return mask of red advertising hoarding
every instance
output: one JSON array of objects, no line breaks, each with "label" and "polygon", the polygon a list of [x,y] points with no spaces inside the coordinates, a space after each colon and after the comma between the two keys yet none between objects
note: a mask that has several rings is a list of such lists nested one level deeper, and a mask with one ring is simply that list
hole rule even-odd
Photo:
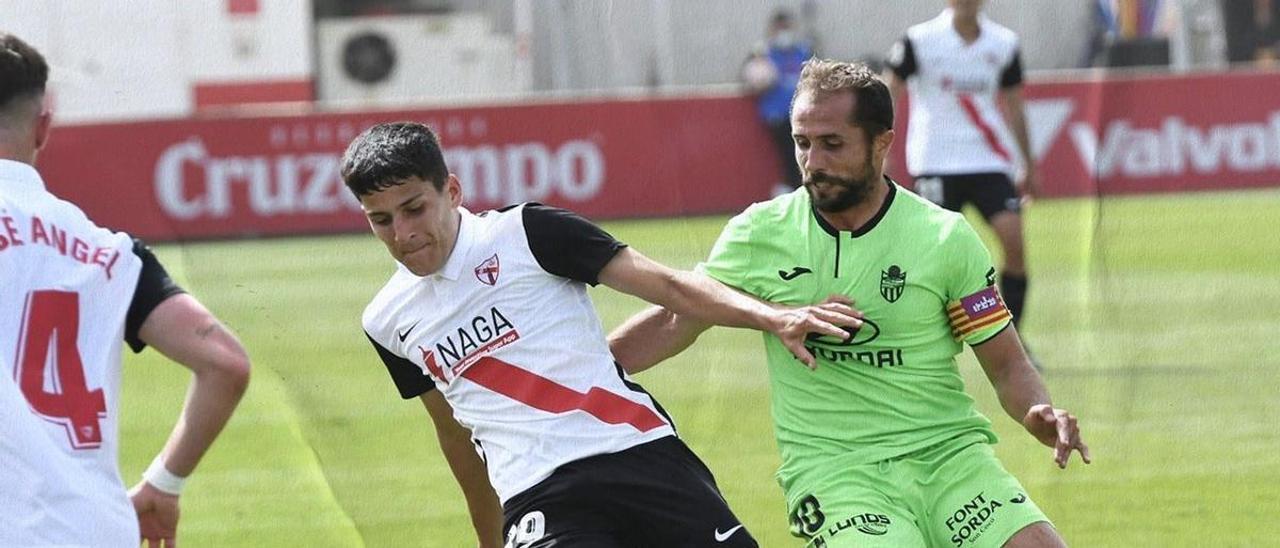
[{"label": "red advertising hoarding", "polygon": [[[365,221],[338,177],[340,154],[351,138],[373,123],[400,120],[426,121],[440,133],[450,169],[460,176],[469,208],[480,210],[530,200],[567,207],[594,219],[732,212],[766,196],[778,176],[777,160],[748,97],[623,100],[338,114],[177,120],[57,128],[38,165],[53,192],[79,204],[99,223],[155,240],[333,232],[364,230]],[[1280,73],[1231,73],[1227,74],[1034,82],[1026,90],[1031,135],[1046,197],[1280,186]],[[899,145],[895,165],[904,166]]]},{"label": "red advertising hoarding", "polygon": [[621,100],[554,104],[292,116],[178,120],[57,128],[38,165],[53,192],[80,205],[96,222],[154,240],[354,231],[368,228],[357,203],[340,181],[339,164],[344,147],[363,129],[380,122],[407,120],[429,123],[440,135],[449,168],[461,178],[468,207],[481,210],[524,201],[538,201],[572,209],[592,218],[661,216],[732,211],[767,196],[778,170],[778,163],[748,98]]},{"label": "red advertising hoarding", "polygon": [[[1140,76],[1048,81],[1040,80],[1026,86],[1025,95],[1033,151],[1038,161],[1043,191],[1050,197],[1280,186],[1280,73],[1241,72],[1176,76]],[[904,166],[899,139],[894,166]]]}]

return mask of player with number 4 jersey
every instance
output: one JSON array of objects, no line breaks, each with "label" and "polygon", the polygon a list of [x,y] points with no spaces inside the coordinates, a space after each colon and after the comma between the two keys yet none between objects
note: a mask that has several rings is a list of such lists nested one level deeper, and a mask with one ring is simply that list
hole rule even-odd
[{"label": "player with number 4 jersey", "polygon": [[[95,225],[78,207],[51,194],[33,165],[49,133],[50,115],[43,100],[48,68],[41,54],[13,35],[0,34],[0,415],[0,546],[137,546],[141,540],[175,542],[182,485],[231,414],[247,384],[249,363],[240,345],[203,306],[174,283],[151,251],[139,241]],[[131,492],[126,492],[117,467],[122,345],[126,342],[136,353],[149,345],[191,369],[196,376],[181,417],[166,446]]]}]

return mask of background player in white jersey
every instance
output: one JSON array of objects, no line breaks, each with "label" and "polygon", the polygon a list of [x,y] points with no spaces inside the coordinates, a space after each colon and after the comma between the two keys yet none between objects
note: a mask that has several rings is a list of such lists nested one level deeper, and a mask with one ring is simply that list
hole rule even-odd
[{"label": "background player in white jersey", "polygon": [[497,546],[505,528],[508,546],[757,546],[728,507],[705,465],[676,437],[674,425],[658,403],[625,375],[612,356],[585,287],[599,283],[712,323],[774,332],[799,359],[814,363],[803,342],[811,331],[845,337],[840,325],[861,325],[843,303],[793,308],[772,307],[745,297],[701,275],[674,271],[650,260],[572,212],[530,203],[475,215],[463,208],[461,183],[447,169],[436,137],[424,124],[396,123],[377,125],[356,138],[344,154],[342,177],[361,203],[374,232],[399,264],[395,273],[365,311],[362,325],[404,398],[420,397],[433,421],[444,453],[465,495],[482,546]]},{"label": "background player in white jersey", "polygon": [[[43,106],[48,67],[40,53],[15,36],[0,33],[0,281],[0,427],[0,546],[138,546],[140,536],[154,546],[175,545],[181,487],[233,412],[248,382],[249,361],[238,341],[197,300],[175,285],[151,251],[137,239],[96,226],[79,208],[50,194],[33,165],[49,134],[51,113]],[[193,371],[194,378],[181,415],[164,448],[136,486],[127,494],[117,469],[118,413],[122,340],[137,352],[149,345]]]},{"label": "background player in white jersey", "polygon": [[1021,194],[1029,199],[1039,193],[1039,181],[1027,131],[1022,92],[1023,77],[1017,35],[982,15],[983,0],[947,0],[949,7],[932,20],[912,26],[890,52],[885,77],[894,98],[900,97],[905,87],[909,94],[910,111],[906,145],[907,165],[918,194],[952,211],[960,211],[966,203],[973,203],[997,235],[1004,255],[999,288],[1017,325],[1023,314],[1028,285],[1019,194],[1011,179],[1020,166],[1010,150],[1010,127],[1021,157]]}]

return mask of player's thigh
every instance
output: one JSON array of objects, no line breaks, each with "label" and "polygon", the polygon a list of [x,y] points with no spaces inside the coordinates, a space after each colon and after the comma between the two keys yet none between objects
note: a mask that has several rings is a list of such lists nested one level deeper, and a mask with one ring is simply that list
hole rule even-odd
[{"label": "player's thigh", "polygon": [[988,222],[1000,243],[1004,256],[1005,270],[1019,271],[1023,263],[1024,252],[1023,235],[1023,227],[1021,214],[1008,211],[1001,211],[989,218]]},{"label": "player's thigh", "polygon": [[893,494],[901,491],[876,464],[855,467],[837,476],[831,477],[819,487],[810,490],[788,508],[792,534],[808,540],[807,548],[842,548],[847,547],[924,548],[927,544],[916,523],[916,517],[907,504]]},{"label": "player's thigh", "polygon": [[974,174],[955,175],[944,177],[948,184],[964,188],[967,200],[972,202],[984,218],[989,222],[997,215],[1003,213],[1021,214],[1021,199],[1012,181],[1006,173],[976,173]]},{"label": "player's thigh", "polygon": [[1030,498],[1020,482],[1003,468],[990,445],[985,443],[972,443],[950,448],[937,454],[933,460],[924,462],[924,501],[932,501],[921,524],[933,545],[960,548],[998,548],[1027,526],[1040,522],[1048,522],[1046,517]]},{"label": "player's thigh", "polygon": [[914,179],[913,189],[915,193],[935,204],[949,210],[959,212],[965,203],[964,189],[962,185],[957,184],[948,177],[929,175],[921,175]]},{"label": "player's thigh", "polygon": [[630,533],[642,546],[661,546],[675,548],[705,546],[755,548],[759,544],[732,511],[719,490],[712,474],[702,461],[679,439],[672,437],[648,443],[621,459],[606,488],[618,493],[616,503],[632,529]]}]

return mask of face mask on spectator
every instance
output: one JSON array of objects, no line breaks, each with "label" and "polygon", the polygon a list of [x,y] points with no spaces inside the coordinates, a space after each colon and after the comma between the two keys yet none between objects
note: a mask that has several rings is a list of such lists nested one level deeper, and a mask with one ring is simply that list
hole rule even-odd
[{"label": "face mask on spectator", "polygon": [[775,47],[784,49],[792,47],[796,44],[797,39],[793,31],[786,30],[780,31],[774,36],[772,43]]}]

